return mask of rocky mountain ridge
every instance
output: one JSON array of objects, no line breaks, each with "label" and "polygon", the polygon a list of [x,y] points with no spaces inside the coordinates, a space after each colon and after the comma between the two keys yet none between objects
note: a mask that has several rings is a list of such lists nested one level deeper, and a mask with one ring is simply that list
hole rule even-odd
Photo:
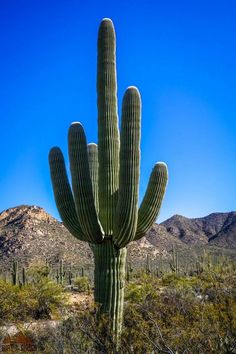
[{"label": "rocky mountain ridge", "polygon": [[[15,259],[26,265],[38,260],[48,260],[53,263],[57,263],[62,258],[67,264],[93,265],[92,253],[87,243],[82,242],[74,238],[66,229],[63,224],[51,216],[43,209],[37,206],[32,206],[22,205],[22,206],[11,208],[0,213],[0,263],[1,267],[8,267],[11,262]],[[189,247],[197,245],[204,247],[211,245],[227,248],[236,248],[236,212],[229,213],[215,213],[203,218],[190,219],[179,215],[175,215],[169,219],[158,225],[154,224],[152,228],[146,236],[137,242],[134,242],[129,245],[128,254],[130,260],[136,262],[141,262],[145,260],[147,253],[154,259],[159,256],[166,257],[174,246],[178,248],[181,252],[188,252]]]},{"label": "rocky mountain ridge", "polygon": [[79,262],[84,264],[92,261],[92,254],[87,244],[77,241],[66,229],[60,222],[48,214],[44,209],[37,206],[31,206],[23,205],[18,207],[8,209],[0,214],[0,264],[4,266],[15,259],[26,265],[39,260],[48,260],[53,263],[57,263],[62,259],[68,259],[69,263],[73,264]]},{"label": "rocky mountain ridge", "polygon": [[175,215],[170,218],[159,225],[164,227],[168,233],[179,239],[183,242],[189,245],[200,244],[210,244],[222,247],[231,248],[231,247],[236,248],[236,212],[232,211],[227,213],[213,213],[205,217],[199,218],[187,218],[183,216],[179,215]]}]

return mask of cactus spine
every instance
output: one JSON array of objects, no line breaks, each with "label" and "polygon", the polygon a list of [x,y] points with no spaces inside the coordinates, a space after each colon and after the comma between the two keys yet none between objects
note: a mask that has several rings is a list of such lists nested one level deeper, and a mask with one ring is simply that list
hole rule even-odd
[{"label": "cactus spine", "polygon": [[101,311],[109,314],[116,339],[121,334],[126,263],[126,247],[129,242],[140,239],[149,230],[159,213],[167,182],[167,168],[165,163],[157,163],[152,171],[146,193],[138,211],[138,201],[140,158],[141,102],[140,94],[137,88],[132,86],[127,89],[123,98],[121,132],[118,129],[116,68],[116,44],[114,27],[111,19],[103,19],[100,25],[98,36],[97,93],[98,121],[98,147],[95,143],[87,145],[86,137],[82,125],[77,122],[72,124],[69,129],[68,138],[70,169],[72,180],[72,190],[68,180],[63,154],[58,147],[52,148],[49,155],[51,177],[56,204],[64,224],[71,233],[80,240],[89,242],[94,254],[95,266],[94,276],[95,286],[95,301],[101,305]]}]

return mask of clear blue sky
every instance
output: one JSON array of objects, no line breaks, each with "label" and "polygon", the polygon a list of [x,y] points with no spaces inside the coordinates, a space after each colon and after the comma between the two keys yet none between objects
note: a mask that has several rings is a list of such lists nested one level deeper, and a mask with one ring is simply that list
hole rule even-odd
[{"label": "clear blue sky", "polygon": [[42,206],[54,216],[58,216],[53,199],[48,168],[48,150],[55,145],[59,145],[67,155],[67,132],[70,122],[78,120],[82,122],[86,130],[88,141],[97,141],[96,84],[96,45],[99,22],[104,17],[112,18],[116,29],[119,109],[124,91],[129,84],[139,86],[143,104],[142,129],[142,152],[140,197],[144,192],[153,164],[157,161],[165,161],[169,167],[169,184],[159,221],[163,220],[176,213],[191,217],[203,216],[215,211],[230,211],[236,209],[236,19],[236,1],[210,1],[206,0],[190,1],[174,0],[164,1],[132,0],[126,1],[30,0],[5,0],[0,3],[0,69],[0,117],[1,121],[0,130],[1,167],[0,172],[0,210],[21,204],[33,204]]}]

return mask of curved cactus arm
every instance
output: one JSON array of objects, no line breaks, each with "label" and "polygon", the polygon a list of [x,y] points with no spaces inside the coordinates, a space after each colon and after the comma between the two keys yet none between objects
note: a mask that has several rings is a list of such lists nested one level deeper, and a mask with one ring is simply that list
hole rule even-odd
[{"label": "curved cactus arm", "polygon": [[66,171],[64,159],[63,155],[61,151],[58,147],[55,147],[50,150],[49,157],[49,161],[51,177],[55,201],[61,218],[65,226],[69,231],[73,235],[77,238],[83,241],[86,241],[86,238],[82,231],[77,217],[74,200],[70,185],[68,179]]},{"label": "curved cactus arm", "polygon": [[97,145],[93,143],[89,143],[91,144],[88,144],[88,156],[90,175],[92,183],[93,194],[95,207],[98,215],[99,209],[98,190],[98,154]]},{"label": "curved cactus arm", "polygon": [[98,117],[98,149],[99,171],[99,217],[104,229],[106,235],[111,235],[113,230],[113,225],[114,217],[117,201],[117,193],[119,181],[119,134],[118,125],[117,102],[116,62],[116,43],[114,27],[111,19],[103,19],[100,25],[98,36],[98,53],[97,76],[97,95]]},{"label": "curved cactus arm", "polygon": [[141,100],[139,92],[136,87],[129,87],[126,91],[123,99],[122,110],[122,121],[120,137],[121,137],[120,154],[120,167],[119,182],[118,203],[117,205],[114,232],[114,243],[120,248],[125,246],[134,239],[136,231],[138,215],[139,172],[140,170],[140,137],[141,115]]},{"label": "curved cactus arm", "polygon": [[92,184],[90,176],[86,137],[82,125],[76,121],[70,126],[68,136],[70,166],[72,179],[72,184],[77,214],[83,233],[87,236],[89,242],[94,243],[100,243],[103,239],[103,232],[97,216],[93,196]]},{"label": "curved cactus arm", "polygon": [[158,162],[154,167],[151,174],[146,192],[138,212],[138,222],[136,234],[134,239],[137,240],[144,236],[147,231],[151,228],[157,217],[160,209],[165,192],[168,179],[168,174],[167,165],[162,162]]}]

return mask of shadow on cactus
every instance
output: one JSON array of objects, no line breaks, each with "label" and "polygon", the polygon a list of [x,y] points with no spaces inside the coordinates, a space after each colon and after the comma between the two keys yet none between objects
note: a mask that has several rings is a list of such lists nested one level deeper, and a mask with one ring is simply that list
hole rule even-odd
[{"label": "shadow on cactus", "polygon": [[141,97],[137,88],[132,86],[126,90],[122,104],[122,120],[120,133],[118,127],[116,68],[116,44],[114,27],[111,19],[103,19],[100,25],[98,36],[97,91],[98,123],[98,144],[87,144],[86,138],[83,127],[79,122],[72,123],[69,129],[68,138],[68,144],[72,189],[68,180],[64,159],[61,150],[57,147],[52,148],[49,155],[51,178],[57,207],[64,224],[71,234],[80,240],[88,242],[94,254],[95,264],[95,302],[101,304],[101,311],[109,314],[114,333],[117,339],[121,333],[123,313],[126,257],[126,246],[132,241],[139,240],[150,228],[156,219],[159,212],[165,191],[168,177],[166,164],[161,162],[156,164],[153,168],[145,195],[138,209],[138,202],[140,166]]}]

